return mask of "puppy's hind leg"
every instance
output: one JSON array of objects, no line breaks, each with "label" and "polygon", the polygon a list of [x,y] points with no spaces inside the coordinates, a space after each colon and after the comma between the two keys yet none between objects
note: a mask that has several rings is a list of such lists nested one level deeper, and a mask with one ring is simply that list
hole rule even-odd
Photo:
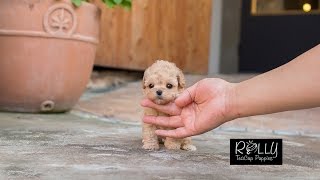
[{"label": "puppy's hind leg", "polygon": [[175,150],[179,150],[181,147],[181,143],[182,143],[181,139],[169,138],[168,136],[165,140],[164,144],[167,149]]},{"label": "puppy's hind leg", "polygon": [[192,138],[184,138],[182,141],[181,149],[189,151],[195,151],[197,150],[196,146],[193,145],[191,139]]}]

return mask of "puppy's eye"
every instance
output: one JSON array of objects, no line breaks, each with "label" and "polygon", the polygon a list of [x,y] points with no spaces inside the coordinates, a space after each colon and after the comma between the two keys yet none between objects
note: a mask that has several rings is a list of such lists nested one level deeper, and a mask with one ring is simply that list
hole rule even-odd
[{"label": "puppy's eye", "polygon": [[166,85],[167,88],[170,89],[174,86],[173,85],[169,83],[169,84]]},{"label": "puppy's eye", "polygon": [[155,86],[153,84],[149,84],[148,88],[149,87],[151,89]]}]

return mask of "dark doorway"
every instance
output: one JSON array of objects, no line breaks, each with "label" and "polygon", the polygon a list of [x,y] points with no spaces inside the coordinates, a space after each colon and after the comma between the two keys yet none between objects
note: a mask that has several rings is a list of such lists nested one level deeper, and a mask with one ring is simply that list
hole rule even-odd
[{"label": "dark doorway", "polygon": [[243,0],[242,5],[241,32],[239,54],[239,72],[265,72],[288,62],[309,49],[320,43],[320,19],[319,0]]}]

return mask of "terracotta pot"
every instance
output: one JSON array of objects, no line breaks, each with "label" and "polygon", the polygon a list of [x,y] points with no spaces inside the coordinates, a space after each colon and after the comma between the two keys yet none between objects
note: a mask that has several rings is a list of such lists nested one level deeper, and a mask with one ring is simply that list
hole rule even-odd
[{"label": "terracotta pot", "polygon": [[74,106],[85,89],[87,83],[92,69],[98,40],[99,30],[99,20],[100,14],[97,7],[88,3],[83,3],[80,8],[75,8],[69,0],[0,0],[0,110],[20,112],[61,112],[69,110]]}]

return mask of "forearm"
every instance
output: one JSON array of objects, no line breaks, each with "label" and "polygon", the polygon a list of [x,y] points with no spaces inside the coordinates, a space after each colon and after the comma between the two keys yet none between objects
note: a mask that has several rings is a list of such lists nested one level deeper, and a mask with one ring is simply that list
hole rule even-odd
[{"label": "forearm", "polygon": [[230,106],[234,111],[236,117],[243,117],[277,112],[315,107],[320,106],[320,45],[319,45],[288,63],[280,67],[268,72],[234,85],[234,89],[231,101],[232,105]]}]

